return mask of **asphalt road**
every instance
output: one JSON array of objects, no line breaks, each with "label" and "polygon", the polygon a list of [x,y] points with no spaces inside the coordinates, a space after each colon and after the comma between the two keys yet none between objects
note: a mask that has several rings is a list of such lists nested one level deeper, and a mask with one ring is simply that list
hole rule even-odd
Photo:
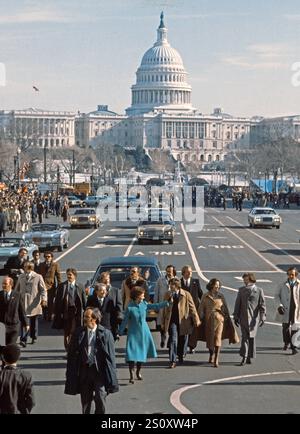
[{"label": "asphalt road", "polygon": [[[205,225],[202,231],[187,233],[184,226],[177,222],[175,244],[148,244],[140,246],[135,241],[136,225],[128,222],[118,223],[105,223],[99,230],[87,229],[71,229],[71,240],[69,250],[54,254],[64,271],[69,265],[79,270],[79,279],[83,284],[92,276],[101,259],[108,256],[149,255],[158,257],[162,268],[172,263],[179,271],[184,264],[192,265],[195,277],[199,276],[203,288],[209,279],[216,277],[222,281],[224,294],[232,312],[238,286],[241,286],[241,276],[246,271],[254,271],[267,297],[267,311],[268,323],[258,332],[258,355],[254,365],[241,367],[237,366],[240,360],[238,353],[239,345],[230,346],[225,342],[222,348],[220,368],[216,369],[208,365],[208,355],[204,343],[198,344],[196,354],[187,356],[184,365],[172,370],[167,369],[168,363],[167,350],[159,350],[159,333],[153,332],[159,355],[158,359],[149,361],[143,371],[144,381],[129,385],[127,367],[124,361],[125,337],[121,338],[116,348],[120,392],[108,397],[108,413],[143,414],[162,413],[166,414],[193,413],[299,413],[300,357],[282,351],[281,326],[274,323],[275,309],[273,297],[277,286],[285,280],[285,272],[290,265],[300,266],[299,221],[299,210],[281,210],[284,222],[280,229],[249,229],[247,223],[247,211],[239,212],[233,210],[207,209],[205,213]],[[63,392],[66,360],[61,333],[51,330],[50,324],[40,320],[40,338],[34,346],[29,345],[22,352],[21,366],[31,371],[34,379],[37,404],[33,412],[50,414],[59,413],[71,414],[80,413],[80,398],[65,396]]]}]

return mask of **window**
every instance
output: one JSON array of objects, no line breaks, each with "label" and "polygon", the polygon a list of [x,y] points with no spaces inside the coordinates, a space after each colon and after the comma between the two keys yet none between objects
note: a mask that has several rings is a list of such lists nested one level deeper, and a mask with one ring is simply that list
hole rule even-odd
[{"label": "window", "polygon": [[217,148],[217,141],[213,141],[213,148]]},{"label": "window", "polygon": [[180,148],[181,146],[181,141],[179,140],[177,140],[177,147]]},{"label": "window", "polygon": [[172,145],[172,141],[171,140],[167,140],[167,144],[169,148],[170,147],[171,149]]},{"label": "window", "polygon": [[172,136],[172,122],[166,122],[166,136],[167,138],[171,138]]},{"label": "window", "polygon": [[204,160],[204,156],[205,155],[201,154],[200,159],[201,162],[205,161]]},{"label": "window", "polygon": [[202,139],[205,137],[205,124],[201,123],[199,125],[199,138]]},{"label": "window", "polygon": [[181,124],[180,122],[176,122],[176,138],[181,138]]},{"label": "window", "polygon": [[183,123],[183,138],[187,138],[188,136],[188,123]]},{"label": "window", "polygon": [[235,133],[234,136],[235,139],[238,139],[238,135],[239,137],[238,133]]},{"label": "window", "polygon": [[212,160],[212,155],[208,155],[208,162],[211,162]]},{"label": "window", "polygon": [[194,123],[190,123],[189,126],[189,136],[190,138],[194,138],[195,136],[195,130]]},{"label": "window", "polygon": [[220,161],[220,156],[218,154],[216,157],[216,161]]},{"label": "window", "polygon": [[215,138],[217,137],[217,132],[216,131],[212,131],[212,137]]},{"label": "window", "polygon": [[229,132],[227,132],[226,137],[227,140],[230,140],[231,138],[231,133]]}]

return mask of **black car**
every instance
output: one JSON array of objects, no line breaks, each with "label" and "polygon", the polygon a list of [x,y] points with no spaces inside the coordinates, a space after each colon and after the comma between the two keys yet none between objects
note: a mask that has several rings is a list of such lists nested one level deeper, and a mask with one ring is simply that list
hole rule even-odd
[{"label": "black car", "polygon": [[[150,297],[150,302],[153,302],[154,296],[154,291],[157,280],[162,276],[159,263],[157,258],[149,257],[144,257],[129,256],[127,257],[110,257],[102,260],[90,282],[87,283],[90,287],[90,295],[93,291],[93,287],[100,276],[102,272],[110,272],[111,286],[121,289],[122,282],[128,277],[132,267],[138,267],[142,276],[146,279],[148,286],[148,293]],[[150,311],[147,320],[154,320],[157,315],[152,311]],[[146,274],[150,275],[147,277],[144,275]]]}]

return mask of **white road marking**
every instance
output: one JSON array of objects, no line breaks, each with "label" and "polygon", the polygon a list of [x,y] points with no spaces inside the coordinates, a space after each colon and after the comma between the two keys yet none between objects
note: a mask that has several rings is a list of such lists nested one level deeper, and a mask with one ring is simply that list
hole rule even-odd
[{"label": "white road marking", "polygon": [[103,244],[99,243],[100,244],[97,244],[93,246],[85,246],[85,248],[94,249],[98,249],[102,248],[100,249],[107,247],[115,248],[116,247],[121,248],[125,246],[123,245],[110,245],[108,246],[107,244]]},{"label": "white road marking", "polygon": [[223,378],[215,380],[203,382],[201,383],[183,387],[173,392],[170,397],[170,402],[173,407],[182,414],[194,414],[190,410],[181,403],[181,398],[182,394],[190,390],[207,385],[217,384],[222,383],[239,380],[251,378],[263,377],[265,376],[284,375],[299,374],[299,371],[282,371],[280,372],[270,372],[255,374],[244,375],[232,377]]},{"label": "white road marking", "polygon": [[125,230],[128,231],[132,231],[135,229],[129,228],[123,227],[125,228],[113,229],[108,230],[111,232],[121,232]]},{"label": "white road marking", "polygon": [[98,232],[98,229],[95,229],[94,231],[78,242],[61,255],[55,259],[55,261],[59,261],[60,260],[67,255],[77,248],[80,245],[95,234],[96,233]]},{"label": "white road marking", "polygon": [[273,264],[267,259],[259,252],[253,247],[232,231],[231,229],[227,228],[225,226],[221,221],[216,218],[217,217],[212,216],[212,218],[216,220],[220,225],[221,226],[225,227],[225,229],[230,233],[236,238],[240,241],[248,248],[251,250],[272,268],[277,271],[283,272],[278,267]]},{"label": "white road marking", "polygon": [[295,245],[299,246],[300,249],[300,245],[298,241],[298,243],[287,242],[283,242],[285,243],[276,243],[276,245],[286,245],[290,246],[291,245]]},{"label": "white road marking", "polygon": [[229,237],[211,237],[201,236],[196,237],[199,239],[208,239],[210,240],[215,239],[226,239]]},{"label": "white road marking", "polygon": [[[259,283],[272,283],[272,281],[267,279],[257,279],[256,282]],[[235,277],[235,279],[242,282],[243,280],[243,278],[241,277]]]},{"label": "white road marking", "polygon": [[124,255],[124,257],[128,257],[129,256],[131,251],[133,247],[133,246],[137,240],[137,239],[136,235],[132,240],[126,251]]},{"label": "white road marking", "polygon": [[[260,235],[254,231],[249,229],[246,229],[247,231],[251,233],[265,242],[269,244],[277,250],[281,251],[282,252],[287,256],[294,260],[296,262],[300,264],[300,260],[283,249],[279,248],[278,246]],[[240,226],[244,226],[239,223],[239,222],[235,220],[230,217],[226,217],[229,219]]]},{"label": "white road marking", "polygon": [[[242,273],[242,275],[245,271],[244,269],[242,270],[202,270],[204,274],[205,273]],[[271,271],[255,270],[251,270],[252,273],[258,273],[267,274],[265,273],[277,274],[280,272],[276,271]]]},{"label": "white road marking", "polygon": [[[183,224],[181,224],[182,231],[188,247],[194,266],[196,271],[198,275],[204,282],[208,283],[209,279],[205,276],[201,270],[191,243],[188,236]],[[226,289],[233,292],[238,292],[238,289],[233,288],[226,286],[222,286],[222,288]],[[266,300],[267,299],[274,299],[274,297],[265,295]]]},{"label": "white road marking", "polygon": [[100,239],[114,239],[119,237],[112,235],[106,236],[108,235],[104,236],[97,237]]}]

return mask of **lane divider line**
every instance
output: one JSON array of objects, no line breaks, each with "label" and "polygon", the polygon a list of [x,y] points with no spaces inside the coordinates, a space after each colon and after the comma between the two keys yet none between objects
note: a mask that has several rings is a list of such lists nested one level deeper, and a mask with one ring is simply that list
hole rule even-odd
[{"label": "lane divider line", "polygon": [[283,272],[278,267],[273,264],[260,253],[253,247],[250,245],[244,240],[236,234],[230,229],[225,226],[220,220],[213,216],[212,216],[214,220],[218,222],[220,226],[224,227],[227,231],[241,242],[248,248],[251,250],[272,268],[276,271],[279,272]]},{"label": "lane divider line", "polygon": [[55,261],[59,261],[60,260],[67,255],[77,248],[80,245],[95,234],[96,233],[98,232],[98,229],[95,229],[95,230],[84,238],[82,239],[57,258],[56,257]]},{"label": "lane divider line", "polygon": [[[181,224],[183,233],[191,256],[196,271],[198,275],[204,282],[208,283],[209,279],[204,275],[200,267],[191,243],[188,236],[183,224]],[[222,288],[232,292],[238,293],[238,289],[222,285]],[[274,300],[274,297],[265,295],[265,298],[268,299]]]},{"label": "lane divider line", "polygon": [[[278,250],[284,253],[284,255],[288,256],[293,260],[299,264],[300,264],[300,260],[294,256],[288,253],[286,250],[282,249],[272,242],[263,237],[252,230],[247,228],[246,230],[252,234],[259,238],[273,247],[277,250]],[[242,227],[244,226],[237,221],[227,216],[228,220],[229,219],[240,226],[242,226]]]},{"label": "lane divider line", "polygon": [[128,257],[134,245],[137,240],[137,238],[135,235],[131,242],[126,251],[124,255],[124,257]]}]

